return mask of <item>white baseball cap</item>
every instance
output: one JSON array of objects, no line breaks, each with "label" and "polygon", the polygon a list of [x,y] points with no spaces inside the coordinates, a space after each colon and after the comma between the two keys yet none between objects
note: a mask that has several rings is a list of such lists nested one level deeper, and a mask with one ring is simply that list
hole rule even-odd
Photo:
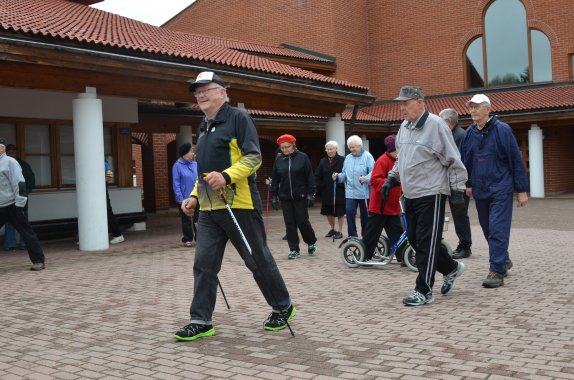
[{"label": "white baseball cap", "polygon": [[486,95],[482,94],[475,94],[466,104],[468,105],[467,106],[471,103],[479,104],[486,103],[490,105],[491,105],[491,101],[490,100]]}]

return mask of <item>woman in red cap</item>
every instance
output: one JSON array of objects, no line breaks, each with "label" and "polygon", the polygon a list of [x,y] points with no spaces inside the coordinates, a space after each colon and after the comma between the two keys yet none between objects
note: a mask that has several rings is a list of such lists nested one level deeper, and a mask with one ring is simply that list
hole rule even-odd
[{"label": "woman in red cap", "polygon": [[272,208],[278,211],[280,199],[287,232],[287,239],[290,251],[287,259],[297,259],[300,255],[298,229],[301,233],[303,240],[308,246],[308,253],[313,256],[317,250],[317,239],[309,220],[308,207],[312,207],[316,188],[315,178],[309,158],[306,154],[296,149],[296,137],[285,133],[276,140],[282,153],[276,158],[273,168],[270,192],[272,196]]}]

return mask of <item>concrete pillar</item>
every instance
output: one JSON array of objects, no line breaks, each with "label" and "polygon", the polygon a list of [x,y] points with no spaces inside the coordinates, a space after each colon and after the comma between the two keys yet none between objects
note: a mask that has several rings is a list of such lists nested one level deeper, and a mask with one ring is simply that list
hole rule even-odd
[{"label": "concrete pillar", "polygon": [[188,125],[182,125],[180,126],[179,127],[179,131],[176,136],[176,146],[177,144],[176,150],[184,143],[186,142],[193,143],[192,132],[192,126]]},{"label": "concrete pillar", "polygon": [[338,154],[345,156],[345,149],[346,145],[345,130],[344,122],[341,118],[339,113],[335,115],[337,116],[329,118],[326,124],[326,141],[336,141],[339,145]]},{"label": "concrete pillar", "polygon": [[367,136],[363,134],[361,137],[363,144],[363,148],[365,151],[369,151],[370,146],[369,145],[369,140],[365,137]]},{"label": "concrete pillar", "polygon": [[536,198],[545,198],[544,181],[544,173],[543,150],[543,136],[542,131],[536,124],[532,124],[530,129],[528,132],[529,158],[530,189],[530,196]]},{"label": "concrete pillar", "polygon": [[80,249],[84,251],[95,251],[109,249],[105,180],[104,153],[102,102],[96,95],[96,89],[92,87],[86,87],[86,93],[79,93],[73,101],[73,121],[75,164],[77,205],[78,215],[78,226]]}]

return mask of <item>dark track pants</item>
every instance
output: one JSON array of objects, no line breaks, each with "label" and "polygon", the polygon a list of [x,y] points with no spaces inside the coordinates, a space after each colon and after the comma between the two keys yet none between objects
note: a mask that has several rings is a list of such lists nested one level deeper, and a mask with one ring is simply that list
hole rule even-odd
[{"label": "dark track pants", "polygon": [[[227,209],[212,211],[199,211],[197,241],[194,264],[194,294],[190,309],[190,318],[192,323],[211,324],[212,316],[216,301],[218,282],[218,274],[220,270],[227,242],[231,242],[252,274],[265,299],[274,311],[283,311],[291,305],[289,294],[283,279],[274,259],[267,245],[263,219],[260,212],[256,210],[250,210],[234,209],[233,211],[251,248],[251,255]],[[246,284],[238,284],[238,286],[249,286]]]},{"label": "dark track pants", "polygon": [[290,201],[281,201],[281,205],[285,224],[289,249],[299,251],[299,242],[300,242],[297,230],[300,231],[304,242],[309,245],[316,243],[317,239],[314,231],[310,223],[309,219],[307,203],[306,199],[302,198]]},{"label": "dark track pants", "polygon": [[495,195],[491,199],[475,200],[479,221],[488,244],[489,248],[490,271],[503,274],[506,273],[505,263],[509,255],[508,251],[513,207],[513,193]]},{"label": "dark track pants", "polygon": [[0,228],[7,222],[11,223],[13,226],[19,233],[22,239],[24,239],[31,263],[44,263],[45,259],[44,254],[36,234],[32,228],[24,212],[23,208],[17,207],[13,204],[8,206],[0,208]]},{"label": "dark track pants", "polygon": [[464,194],[464,204],[459,206],[453,205],[449,198],[449,204],[454,224],[456,234],[459,240],[458,243],[458,247],[462,248],[467,249],[471,248],[472,243],[470,222],[468,214],[469,198]]},{"label": "dark track pants", "polygon": [[369,213],[369,215],[366,226],[365,233],[362,238],[362,240],[365,246],[367,255],[366,260],[370,260],[373,256],[375,250],[380,236],[384,228],[389,240],[389,249],[397,242],[403,232],[403,228],[400,220],[400,216],[396,215],[385,215],[373,213]]},{"label": "dark track pants", "polygon": [[458,264],[448,254],[441,249],[441,243],[444,220],[445,204],[447,196],[440,194],[411,199],[405,198],[405,211],[407,222],[407,228],[408,240],[410,244],[416,252],[415,256],[418,273],[415,289],[425,295],[430,295],[434,284],[436,271],[444,275],[451,273],[456,269]]}]

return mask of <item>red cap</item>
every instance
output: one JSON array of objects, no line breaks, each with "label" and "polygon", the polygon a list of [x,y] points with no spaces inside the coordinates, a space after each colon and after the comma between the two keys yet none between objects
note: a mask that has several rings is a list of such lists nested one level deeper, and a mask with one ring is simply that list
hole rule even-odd
[{"label": "red cap", "polygon": [[289,134],[283,134],[285,135],[281,135],[277,140],[277,144],[279,145],[286,142],[291,144],[295,144],[296,142],[296,138],[293,136]]}]

